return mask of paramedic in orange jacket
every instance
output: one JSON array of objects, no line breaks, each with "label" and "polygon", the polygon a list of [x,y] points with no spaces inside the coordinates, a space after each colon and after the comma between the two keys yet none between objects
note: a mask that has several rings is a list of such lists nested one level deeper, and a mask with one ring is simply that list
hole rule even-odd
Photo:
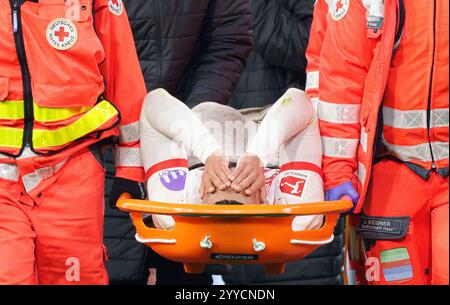
[{"label": "paramedic in orange jacket", "polygon": [[107,284],[108,280],[103,261],[106,254],[103,245],[104,169],[94,156],[100,154],[100,141],[117,136],[116,154],[117,176],[114,186],[117,193],[126,191],[141,197],[143,170],[140,160],[138,122],[141,105],[146,92],[122,0],[82,0],[78,1],[52,0],[29,1],[25,0],[0,0],[0,40],[2,44],[0,55],[0,284]]},{"label": "paramedic in orange jacket", "polygon": [[[327,29],[329,11],[328,0],[317,0],[314,7],[313,21],[311,27],[311,32],[306,55],[308,63],[307,68],[307,79],[305,91],[317,110],[319,103],[319,75],[320,61],[324,37]],[[347,233],[348,239],[346,245],[349,254],[348,259],[348,270],[352,275],[352,280],[357,284],[365,284],[365,271],[363,257],[361,254],[361,241],[356,233],[357,217],[351,214],[348,219]],[[358,196],[356,189],[352,196]],[[341,199],[352,199],[344,197]]]},{"label": "paramedic in orange jacket", "polygon": [[320,56],[324,37],[327,29],[328,5],[328,0],[317,0],[314,7],[313,17],[313,21],[311,25],[310,38],[309,37],[308,47],[305,54],[307,59],[308,64],[306,69],[307,75],[305,91],[317,109],[319,90],[319,78]]},{"label": "paramedic in orange jacket", "polygon": [[[448,55],[449,2],[444,0],[386,1],[337,0],[329,1],[330,9],[328,28],[325,36],[320,64],[319,114],[324,150],[323,161],[327,198],[331,200],[347,195],[354,199],[356,213],[362,212],[358,232],[364,238],[367,252],[366,277],[369,282],[375,284],[448,284],[449,239],[448,178],[449,66]],[[354,196],[357,189],[360,197]]]}]

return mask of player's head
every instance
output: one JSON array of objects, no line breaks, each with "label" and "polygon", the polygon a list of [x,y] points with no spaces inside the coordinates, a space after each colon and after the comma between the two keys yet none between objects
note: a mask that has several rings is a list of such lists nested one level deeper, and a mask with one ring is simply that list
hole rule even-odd
[{"label": "player's head", "polygon": [[214,204],[218,205],[244,205],[243,203],[233,200],[221,200],[223,201],[219,201]]},{"label": "player's head", "polygon": [[204,205],[205,204],[230,205],[247,205],[260,204],[259,193],[257,193],[251,196],[247,196],[242,192],[238,193],[231,189],[224,190],[226,191],[217,190],[211,194],[206,194],[203,200]]}]

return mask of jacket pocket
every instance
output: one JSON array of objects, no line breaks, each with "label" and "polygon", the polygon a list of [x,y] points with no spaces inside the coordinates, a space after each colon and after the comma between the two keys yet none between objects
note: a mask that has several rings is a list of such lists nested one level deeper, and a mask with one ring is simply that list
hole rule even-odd
[{"label": "jacket pocket", "polygon": [[34,101],[41,107],[59,108],[74,107],[87,107],[95,105],[99,96],[104,92],[104,81],[99,66],[105,57],[104,48],[94,28],[92,14],[92,5],[90,0],[67,0],[68,6],[64,0],[39,0],[37,15],[33,15],[36,11],[30,12],[27,24],[24,24],[24,35],[28,61],[33,63],[30,68]]},{"label": "jacket pocket", "polygon": [[9,78],[7,77],[0,76],[0,102],[5,100],[7,98],[8,94],[9,82]]},{"label": "jacket pocket", "polygon": [[36,104],[42,107],[56,108],[77,107],[91,107],[95,105],[101,92],[101,84],[89,83],[85,84],[75,83],[71,84],[44,84],[34,83],[33,86],[34,100]]}]

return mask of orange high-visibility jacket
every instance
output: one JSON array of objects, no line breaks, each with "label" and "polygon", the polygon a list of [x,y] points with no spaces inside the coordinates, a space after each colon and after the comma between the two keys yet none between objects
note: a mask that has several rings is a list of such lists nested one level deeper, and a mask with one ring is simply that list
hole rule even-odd
[{"label": "orange high-visibility jacket", "polygon": [[33,151],[36,165],[43,166],[55,164],[83,148],[105,138],[118,135],[121,142],[116,150],[117,176],[143,181],[143,172],[140,160],[138,123],[141,105],[146,94],[146,89],[134,45],[133,38],[122,0],[42,0],[38,1],[0,0],[0,40],[1,44],[0,59],[0,162],[10,162],[16,158],[28,147]]},{"label": "orange high-visibility jacket", "polygon": [[317,0],[314,7],[313,18],[310,37],[307,50],[306,51],[306,56],[308,63],[306,71],[307,73],[307,77],[305,91],[315,106],[317,106],[319,94],[319,67],[321,50],[327,27],[328,4],[328,0]]},{"label": "orange high-visibility jacket", "polygon": [[381,112],[383,121],[380,144],[386,148],[384,153],[427,170],[448,170],[448,107],[449,103],[448,52],[449,1],[443,0],[423,0],[405,1],[406,18],[403,36],[395,58],[393,52],[398,20],[399,0],[353,0],[335,0],[329,2],[330,10],[327,30],[323,44],[320,62],[319,118],[324,148],[323,166],[326,188],[330,189],[357,176],[361,198],[355,211],[360,213],[369,182],[376,144],[377,130]]}]

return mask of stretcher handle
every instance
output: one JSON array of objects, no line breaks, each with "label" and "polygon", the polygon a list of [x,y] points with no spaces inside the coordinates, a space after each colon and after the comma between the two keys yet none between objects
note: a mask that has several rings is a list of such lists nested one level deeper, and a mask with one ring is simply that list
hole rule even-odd
[{"label": "stretcher handle", "polygon": [[320,229],[301,231],[290,232],[290,243],[293,245],[322,245],[330,243],[334,240],[334,229],[340,216],[339,214],[327,214],[323,225]]},{"label": "stretcher handle", "polygon": [[142,200],[132,199],[129,194],[122,194],[117,203],[117,207],[121,210],[127,212],[137,212],[161,215],[192,216],[286,216],[312,215],[323,214],[338,214],[349,211],[353,206],[352,202],[348,200],[328,201],[309,203],[282,205],[242,205],[236,206],[189,204],[177,204],[165,203]]},{"label": "stretcher handle", "polygon": [[[135,227],[137,232],[135,237],[138,242],[145,243],[154,243],[175,244],[176,240],[174,236],[174,232],[171,230],[167,230],[154,228],[150,228],[144,223],[143,216],[143,212],[135,210],[128,210],[125,212],[130,212],[132,222]],[[117,205],[117,207],[123,210],[119,205],[119,202],[124,201],[131,200],[132,198],[131,194],[127,193],[124,193],[120,195]]]}]

